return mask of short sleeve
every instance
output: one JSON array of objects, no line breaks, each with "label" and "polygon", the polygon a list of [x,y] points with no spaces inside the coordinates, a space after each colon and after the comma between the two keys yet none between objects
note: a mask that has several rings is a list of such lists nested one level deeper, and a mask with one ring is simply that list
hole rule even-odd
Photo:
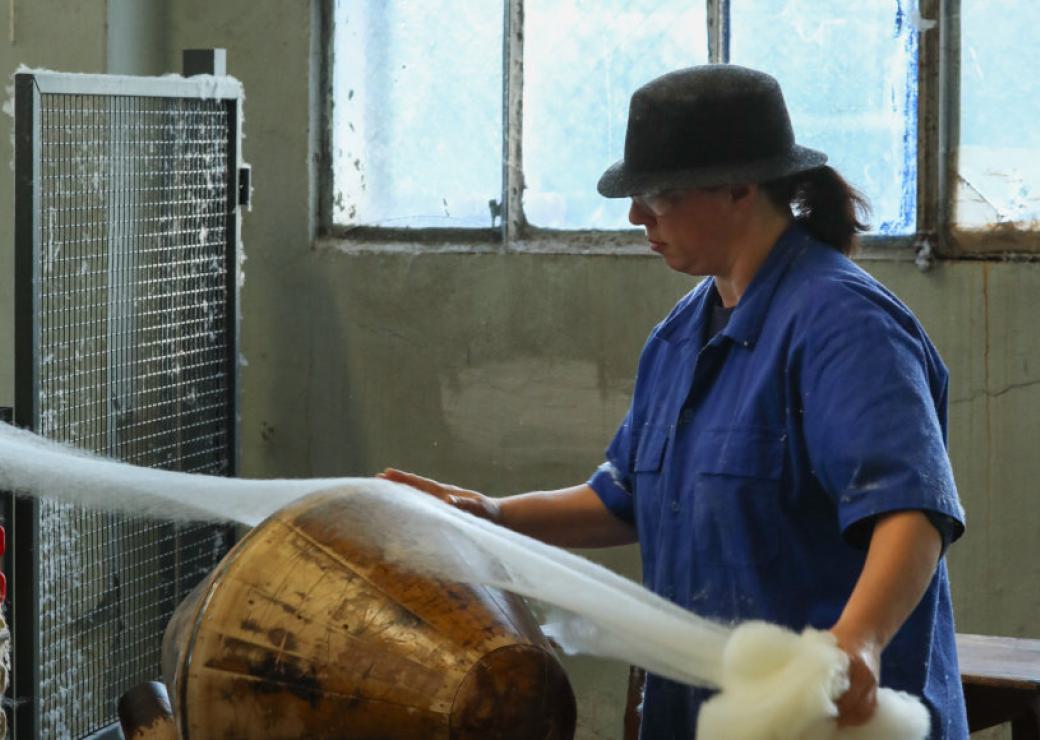
[{"label": "short sleeve", "polygon": [[593,474],[588,481],[588,485],[595,491],[608,510],[622,520],[630,524],[635,524],[635,516],[630,452],[632,448],[631,431],[631,409],[619,428],[606,453],[606,460]]},{"label": "short sleeve", "polygon": [[963,532],[964,515],[958,499],[945,441],[946,371],[926,336],[909,311],[887,294],[871,292],[872,286],[840,286],[830,300],[819,301],[815,318],[804,332],[798,384],[802,403],[804,436],[814,473],[835,504],[844,538],[858,546],[863,526],[881,514],[902,510],[919,510],[944,516],[953,521],[953,539]]}]

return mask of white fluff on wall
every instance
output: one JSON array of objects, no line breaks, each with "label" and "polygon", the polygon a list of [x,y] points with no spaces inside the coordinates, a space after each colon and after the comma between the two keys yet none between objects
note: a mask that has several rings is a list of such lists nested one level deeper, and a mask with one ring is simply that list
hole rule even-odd
[{"label": "white fluff on wall", "polygon": [[879,691],[878,710],[871,722],[861,728],[837,730],[835,701],[847,687],[848,660],[829,633],[807,630],[800,635],[775,625],[753,622],[733,628],[705,620],[590,561],[471,516],[407,487],[376,479],[254,480],[230,479],[141,468],[76,451],[0,423],[0,488],[30,495],[52,497],[91,508],[184,521],[206,518],[255,525],[293,500],[308,493],[334,489],[346,498],[342,524],[359,540],[380,548],[388,560],[442,578],[494,586],[562,609],[559,620],[545,629],[568,649],[618,659],[683,683],[722,689],[702,708],[697,735],[704,740],[921,740],[928,735],[929,715],[917,698],[889,690]]}]

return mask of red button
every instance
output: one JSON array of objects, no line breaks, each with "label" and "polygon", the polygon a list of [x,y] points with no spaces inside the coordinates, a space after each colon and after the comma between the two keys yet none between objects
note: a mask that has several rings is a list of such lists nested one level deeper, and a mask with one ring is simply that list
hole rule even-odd
[{"label": "red button", "polygon": [[6,536],[4,527],[0,525],[0,556],[4,555],[6,551]]},{"label": "red button", "polygon": [[6,576],[2,573],[0,573],[0,602],[6,601],[7,591],[7,585]]}]

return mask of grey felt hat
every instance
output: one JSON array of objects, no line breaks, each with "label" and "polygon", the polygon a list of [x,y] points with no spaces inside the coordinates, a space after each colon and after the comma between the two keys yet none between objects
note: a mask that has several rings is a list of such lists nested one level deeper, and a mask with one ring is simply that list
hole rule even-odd
[{"label": "grey felt hat", "polygon": [[827,159],[825,153],[797,145],[779,83],[766,73],[736,65],[714,64],[688,68],[665,74],[640,87],[631,98],[623,159],[607,169],[598,182],[598,192],[607,197],[622,197],[666,190],[768,181],[824,165]]}]

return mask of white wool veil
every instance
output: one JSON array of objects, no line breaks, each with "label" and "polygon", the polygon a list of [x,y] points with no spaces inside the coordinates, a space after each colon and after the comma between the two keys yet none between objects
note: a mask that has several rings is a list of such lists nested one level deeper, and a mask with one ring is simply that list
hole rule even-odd
[{"label": "white wool veil", "polygon": [[436,577],[497,587],[554,607],[554,622],[544,628],[564,649],[621,660],[682,683],[721,689],[701,710],[697,736],[711,740],[922,740],[929,734],[930,718],[920,699],[887,689],[878,691],[878,710],[869,724],[853,729],[837,729],[835,701],[847,687],[848,659],[829,633],[809,629],[799,634],[774,625],[752,622],[733,627],[706,620],[665,600],[637,584],[583,558],[473,517],[409,487],[383,480],[358,478],[262,480],[235,479],[141,468],[76,450],[0,423],[0,488],[26,495],[47,497],[90,508],[174,521],[219,520],[254,526],[298,497],[333,488],[347,500],[342,524],[360,541],[378,545],[387,559]]}]

